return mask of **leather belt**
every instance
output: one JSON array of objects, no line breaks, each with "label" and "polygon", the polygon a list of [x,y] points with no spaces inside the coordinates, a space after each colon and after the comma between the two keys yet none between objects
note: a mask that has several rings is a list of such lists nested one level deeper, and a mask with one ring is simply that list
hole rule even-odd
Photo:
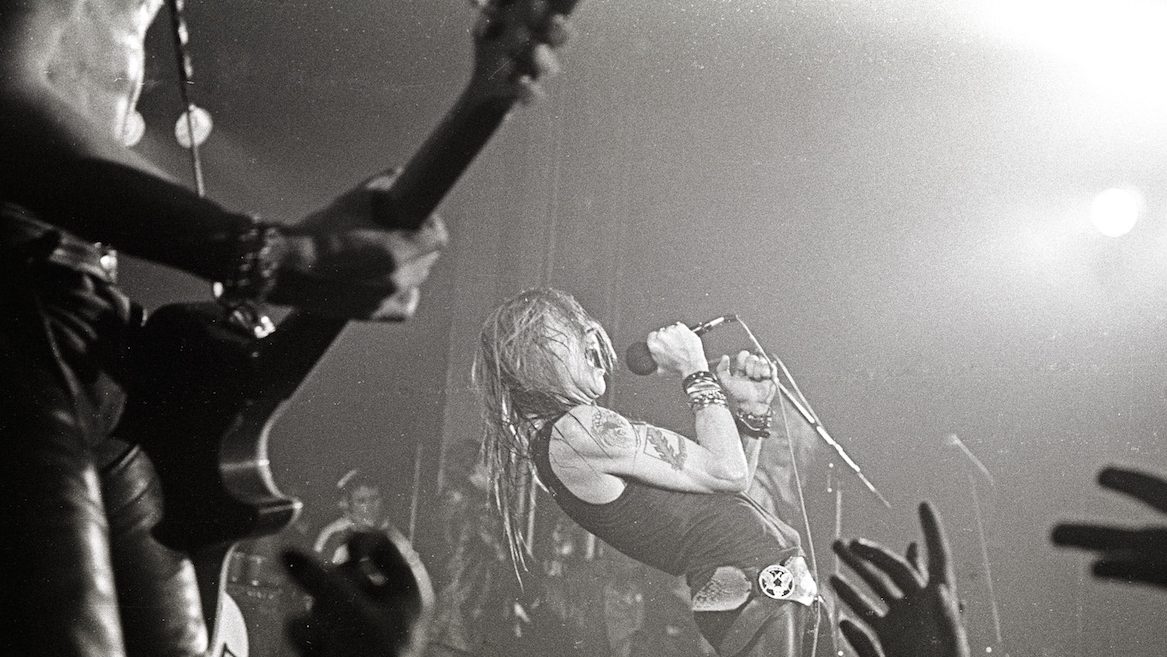
[{"label": "leather belt", "polygon": [[90,275],[112,285],[117,283],[117,251],[98,243],[86,242],[52,225],[33,218],[23,207],[5,202],[0,202],[0,243],[4,258],[17,258],[27,261],[48,262]]},{"label": "leather belt", "polygon": [[792,601],[809,607],[818,596],[818,589],[803,555],[794,555],[782,562],[768,565],[761,568],[753,567],[722,566],[716,569],[709,581],[692,596],[693,612],[736,610],[754,597],[767,598],[777,601]]}]

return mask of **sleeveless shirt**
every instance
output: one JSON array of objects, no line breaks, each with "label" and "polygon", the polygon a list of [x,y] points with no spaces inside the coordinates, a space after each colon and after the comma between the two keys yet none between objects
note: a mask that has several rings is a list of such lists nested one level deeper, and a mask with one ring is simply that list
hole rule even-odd
[{"label": "sleeveless shirt", "polygon": [[744,494],[683,492],[661,488],[630,479],[623,479],[625,488],[615,500],[599,504],[589,503],[575,496],[555,474],[550,462],[549,449],[554,420],[543,426],[532,441],[532,455],[538,475],[565,514],[582,527],[629,557],[675,576],[685,574],[691,587],[701,587],[719,565],[760,568],[801,553],[798,533]]}]

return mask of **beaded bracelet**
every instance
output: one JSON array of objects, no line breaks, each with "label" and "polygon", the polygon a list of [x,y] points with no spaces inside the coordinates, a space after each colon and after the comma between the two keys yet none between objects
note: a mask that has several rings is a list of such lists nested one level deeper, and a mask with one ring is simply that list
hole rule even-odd
[{"label": "beaded bracelet", "polygon": [[724,392],[720,388],[714,390],[692,393],[689,394],[689,402],[690,409],[694,412],[713,405],[728,406],[728,401]]},{"label": "beaded bracelet", "polygon": [[691,395],[699,393],[717,391],[723,391],[723,390],[720,384],[715,382],[700,382],[686,388],[685,391],[687,395]]},{"label": "beaded bracelet", "polygon": [[235,266],[230,278],[220,282],[221,290],[220,297],[229,302],[236,302],[248,300],[261,302],[275,285],[275,275],[279,261],[277,246],[282,239],[282,233],[275,225],[264,223],[253,218],[252,222],[237,234],[235,240]]},{"label": "beaded bracelet", "polygon": [[714,374],[707,370],[700,370],[687,375],[682,382],[682,388],[689,398],[689,406],[694,412],[711,405],[721,405],[728,406],[728,400],[719,382]]}]

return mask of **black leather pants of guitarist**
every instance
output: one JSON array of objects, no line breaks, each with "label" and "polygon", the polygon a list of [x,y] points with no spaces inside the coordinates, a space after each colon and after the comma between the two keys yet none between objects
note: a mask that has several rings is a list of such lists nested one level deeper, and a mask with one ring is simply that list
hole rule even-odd
[{"label": "black leather pants of guitarist", "polygon": [[160,487],[142,450],[109,437],[123,407],[124,395],[119,373],[122,355],[135,327],[130,302],[116,287],[113,255],[36,221],[18,208],[0,203],[0,606],[0,654],[118,657],[122,655],[197,655],[207,647],[193,570],[185,558],[155,542],[149,531],[161,513]]}]

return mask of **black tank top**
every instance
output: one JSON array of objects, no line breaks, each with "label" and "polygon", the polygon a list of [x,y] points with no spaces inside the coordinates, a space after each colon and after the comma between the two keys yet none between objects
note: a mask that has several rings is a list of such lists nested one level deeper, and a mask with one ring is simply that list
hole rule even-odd
[{"label": "black tank top", "polygon": [[763,567],[800,553],[798,533],[744,494],[679,492],[648,485],[624,478],[625,489],[614,501],[600,504],[589,503],[575,496],[554,473],[549,460],[549,448],[554,422],[548,422],[536,435],[532,443],[532,455],[540,480],[548,487],[560,508],[579,525],[629,557],[673,575],[686,575],[690,585],[701,586],[718,566]]}]

